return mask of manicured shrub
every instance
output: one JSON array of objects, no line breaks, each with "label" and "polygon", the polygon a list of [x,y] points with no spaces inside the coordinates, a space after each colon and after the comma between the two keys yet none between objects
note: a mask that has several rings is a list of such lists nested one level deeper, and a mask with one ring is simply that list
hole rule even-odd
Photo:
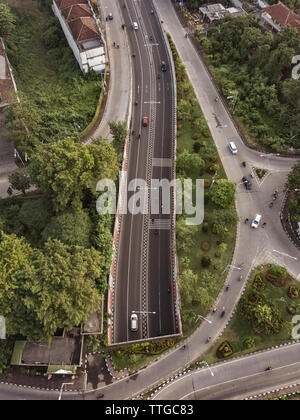
[{"label": "manicured shrub", "polygon": [[272,266],[269,270],[268,274],[269,274],[275,278],[285,278],[287,274],[287,272],[286,268],[279,266]]},{"label": "manicured shrub", "polygon": [[288,290],[288,296],[292,299],[298,299],[299,297],[299,291],[296,286],[290,286]]},{"label": "manicured shrub", "polygon": [[203,256],[201,262],[203,268],[208,268],[211,264],[211,258],[207,256]]},{"label": "manicured shrub", "polygon": [[206,189],[210,188],[211,184],[211,180],[207,179],[204,179],[204,188]]},{"label": "manicured shrub", "polygon": [[193,133],[192,139],[194,140],[198,140],[200,138],[199,134],[195,133],[194,135]]},{"label": "manicured shrub", "polygon": [[210,133],[208,129],[203,129],[202,131],[202,135],[207,138],[210,137]]},{"label": "manicured shrub", "polygon": [[244,340],[243,345],[245,349],[250,349],[255,347],[255,340],[251,337],[249,337]]},{"label": "manicured shrub", "polygon": [[207,233],[209,229],[209,224],[206,222],[205,221],[202,225],[202,231],[203,233]]},{"label": "manicured shrub", "polygon": [[266,288],[266,283],[264,282],[262,274],[257,274],[255,277],[253,284],[254,287],[258,289],[262,289]]},{"label": "manicured shrub", "polygon": [[195,142],[193,145],[193,150],[195,153],[199,153],[199,152],[201,148],[201,143],[199,142]]},{"label": "manicured shrub", "polygon": [[225,341],[219,346],[216,352],[217,357],[220,359],[227,358],[233,355],[233,351],[231,346],[229,342]]}]

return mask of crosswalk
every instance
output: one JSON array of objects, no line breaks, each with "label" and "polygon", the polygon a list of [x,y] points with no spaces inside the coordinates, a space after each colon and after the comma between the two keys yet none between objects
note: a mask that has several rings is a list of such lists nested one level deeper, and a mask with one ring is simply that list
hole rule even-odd
[{"label": "crosswalk", "polygon": [[170,230],[171,228],[171,220],[169,219],[151,219],[149,225],[150,230]]}]

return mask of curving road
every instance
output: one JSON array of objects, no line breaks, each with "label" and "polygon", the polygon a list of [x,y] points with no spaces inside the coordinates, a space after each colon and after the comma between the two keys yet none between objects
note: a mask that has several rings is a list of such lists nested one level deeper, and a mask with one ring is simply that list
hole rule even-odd
[{"label": "curving road", "polygon": [[[178,19],[169,0],[154,0],[167,31],[171,34],[180,55],[186,66],[189,76],[210,128],[228,177],[239,183],[243,175],[248,175],[252,166],[269,169],[269,173],[263,182],[253,180],[253,191],[247,192],[242,184],[238,186],[237,202],[238,210],[242,222],[245,217],[253,218],[259,212],[267,224],[266,229],[251,230],[248,225],[240,222],[237,246],[233,261],[234,266],[243,263],[243,275],[245,280],[254,265],[266,262],[272,262],[285,265],[294,276],[299,279],[299,252],[290,242],[282,229],[279,217],[280,202],[282,198],[285,179],[291,167],[298,160],[281,158],[273,156],[263,157],[259,153],[249,149],[243,144],[222,101],[215,102],[215,98],[218,94],[204,66],[190,41],[184,37],[185,32]],[[228,279],[231,285],[230,292],[222,292],[218,299],[218,308],[225,306],[227,315],[222,319],[217,315],[209,315],[212,325],[204,322],[187,341],[187,351],[176,349],[165,355],[156,362],[136,374],[109,386],[101,388],[101,392],[107,400],[130,398],[133,395],[168,377],[204,354],[211,347],[206,342],[207,336],[212,336],[214,341],[222,332],[229,319],[232,312],[241,295],[244,284],[236,281],[237,271],[230,271]],[[298,364],[300,360],[299,344],[281,349],[278,353],[268,352],[261,353],[256,361],[258,371],[254,372],[254,382],[244,381],[245,391],[243,395],[254,393],[256,383],[259,390],[276,387],[282,377],[284,382],[289,383],[289,376],[293,381],[300,377]],[[243,377],[255,367],[250,356],[222,364],[218,369],[230,369],[230,366],[236,366],[234,381],[243,381]],[[212,390],[218,398],[226,397],[236,397],[235,390],[230,394],[222,384],[220,388]],[[231,137],[235,139],[239,152],[234,158],[228,151],[228,142]],[[275,189],[279,190],[279,198],[272,210],[267,206]],[[276,367],[275,371],[263,373],[263,367],[270,364]],[[177,398],[185,396],[187,389],[178,393]],[[240,162],[247,161],[247,169],[242,169]],[[140,76],[147,75],[147,69],[142,68]],[[203,394],[196,394],[197,398],[205,398],[205,389]],[[137,230],[135,238],[141,238],[141,231]],[[145,136],[139,142],[145,146]],[[140,115],[150,108],[144,108],[140,111]],[[225,383],[227,379],[221,377],[221,384]],[[91,393],[86,396],[92,398],[96,393]],[[126,295],[120,297],[120,304],[127,294],[125,290]],[[128,323],[126,317],[125,321],[127,334]],[[131,227],[137,229],[136,222]],[[140,153],[145,149],[139,147]],[[125,245],[130,248],[128,240]],[[31,398],[36,397],[34,391]],[[138,259],[135,254],[131,256]]]},{"label": "curving road", "polygon": [[[264,352],[213,366],[210,372],[208,368],[200,369],[185,375],[167,385],[157,392],[153,399],[158,400],[231,400],[243,399],[258,394],[272,391],[272,390],[300,383],[300,363],[299,358],[300,344],[298,343],[293,345]],[[265,371],[269,366],[273,367],[271,371]]]}]

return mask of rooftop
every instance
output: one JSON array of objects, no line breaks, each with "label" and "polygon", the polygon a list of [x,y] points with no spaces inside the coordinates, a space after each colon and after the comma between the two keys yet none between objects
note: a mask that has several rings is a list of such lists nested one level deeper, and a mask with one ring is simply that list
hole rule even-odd
[{"label": "rooftop", "polygon": [[300,34],[300,17],[286,6],[283,3],[279,2],[278,4],[270,6],[262,10],[265,12],[276,22],[282,27],[284,27],[290,25],[297,29]]},{"label": "rooftop", "polygon": [[70,338],[62,337],[53,337],[49,347],[47,343],[38,342],[16,341],[12,362],[13,365],[40,366],[47,366],[51,365],[60,366],[65,366],[80,365],[81,347],[81,337]]}]

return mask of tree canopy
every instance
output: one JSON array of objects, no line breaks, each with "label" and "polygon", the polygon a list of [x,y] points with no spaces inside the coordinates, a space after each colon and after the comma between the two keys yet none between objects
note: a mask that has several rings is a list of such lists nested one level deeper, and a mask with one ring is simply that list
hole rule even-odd
[{"label": "tree canopy", "polygon": [[216,182],[211,190],[210,195],[212,202],[218,206],[219,207],[223,208],[227,208],[231,206],[234,202],[235,198],[236,184],[233,182],[225,179],[221,179]]},{"label": "tree canopy", "polygon": [[99,308],[101,297],[96,286],[97,279],[101,277],[101,267],[104,261],[99,252],[92,248],[88,250],[80,247],[66,245],[57,240],[48,240],[43,250],[33,250],[23,239],[19,239],[14,235],[7,235],[2,233],[2,240],[0,244],[0,311],[7,321],[7,331],[9,335],[22,335],[31,340],[45,340],[51,337],[58,328],[71,328],[85,322],[90,315]]},{"label": "tree canopy", "polygon": [[28,170],[31,180],[35,184],[52,199],[54,208],[57,212],[62,211],[70,205],[77,210],[81,208],[85,192],[89,191],[96,196],[96,186],[98,181],[107,178],[115,181],[119,170],[116,153],[112,146],[107,142],[103,141],[99,144],[89,144],[84,147],[70,139],[65,139],[53,144],[45,145],[41,145],[37,147],[31,158]]}]

